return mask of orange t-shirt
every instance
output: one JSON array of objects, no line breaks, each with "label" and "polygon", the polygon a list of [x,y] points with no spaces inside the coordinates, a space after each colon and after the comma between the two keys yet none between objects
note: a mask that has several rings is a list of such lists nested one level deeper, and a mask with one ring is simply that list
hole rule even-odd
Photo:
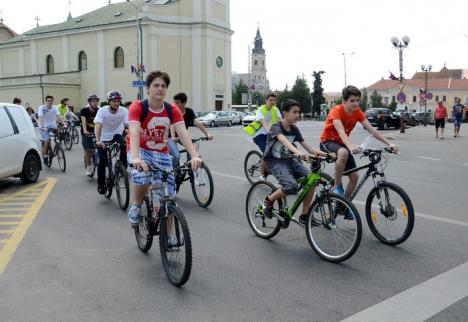
[{"label": "orange t-shirt", "polygon": [[345,105],[341,104],[336,106],[331,109],[328,115],[322,132],[320,138],[320,142],[331,141],[336,142],[340,144],[344,144],[341,139],[332,121],[336,119],[340,120],[343,124],[345,132],[348,137],[358,121],[360,122],[365,121],[366,117],[359,107],[349,116],[344,110],[344,106]]}]

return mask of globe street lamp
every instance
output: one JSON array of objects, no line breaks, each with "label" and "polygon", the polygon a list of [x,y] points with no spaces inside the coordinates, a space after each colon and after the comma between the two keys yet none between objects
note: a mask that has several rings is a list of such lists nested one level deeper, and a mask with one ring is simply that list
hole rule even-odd
[{"label": "globe street lamp", "polygon": [[430,65],[424,66],[426,65],[421,65],[421,69],[425,74],[425,78],[424,97],[424,126],[427,126],[427,112],[426,114],[427,108],[427,99],[428,89],[427,91],[428,85],[428,72],[430,72],[432,68],[432,65],[428,64]]},{"label": "globe street lamp", "polygon": [[355,52],[352,52],[347,54],[343,53],[342,53],[344,61],[344,82],[346,88],[347,85],[347,74],[346,61],[346,57],[350,56],[355,54]]},{"label": "globe street lamp", "polygon": [[[393,37],[392,36],[391,41],[393,45],[399,52],[399,65],[400,75],[399,79],[400,83],[399,86],[400,88],[399,101],[402,105],[406,100],[406,97],[403,92],[403,51],[408,45],[410,41],[409,37],[407,36],[403,36],[401,40],[401,42],[397,37]],[[400,133],[405,133],[405,129],[404,122],[401,112],[400,114]]]}]

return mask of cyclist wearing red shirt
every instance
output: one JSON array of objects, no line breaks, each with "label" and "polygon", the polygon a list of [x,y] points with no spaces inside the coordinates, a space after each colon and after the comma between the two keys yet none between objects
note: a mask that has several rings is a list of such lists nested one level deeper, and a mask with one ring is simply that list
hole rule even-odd
[{"label": "cyclist wearing red shirt", "polygon": [[[161,173],[149,173],[148,164],[155,164],[166,169],[172,169],[172,161],[167,144],[170,125],[172,124],[180,140],[184,145],[191,157],[191,167],[194,172],[201,166],[202,162],[192,143],[191,138],[187,132],[181,111],[174,105],[169,105],[164,100],[170,81],[169,74],[156,70],[147,76],[146,83],[148,94],[148,103],[149,109],[145,119],[141,121],[143,106],[141,101],[136,101],[131,104],[129,111],[130,146],[128,159],[133,163],[132,178],[134,185],[134,202],[128,213],[129,221],[133,224],[138,224],[140,217],[141,206],[150,184],[154,183],[157,187],[162,180]],[[174,197],[176,193],[173,174],[167,177],[169,197]],[[164,191],[157,191],[157,197],[161,198]],[[154,207],[158,209],[159,205],[155,203]],[[170,113],[166,109],[170,107]]]},{"label": "cyclist wearing red shirt", "polygon": [[342,90],[343,103],[332,108],[327,117],[320,139],[320,146],[322,150],[330,153],[334,151],[337,155],[334,192],[349,198],[357,183],[359,176],[357,172],[348,174],[349,182],[344,191],[342,184],[342,172],[356,167],[356,163],[352,154],[359,153],[359,147],[351,143],[349,136],[358,121],[375,138],[389,146],[396,152],[398,147],[390,142],[371,125],[359,107],[359,103],[361,96],[360,90],[354,86],[348,86]]}]

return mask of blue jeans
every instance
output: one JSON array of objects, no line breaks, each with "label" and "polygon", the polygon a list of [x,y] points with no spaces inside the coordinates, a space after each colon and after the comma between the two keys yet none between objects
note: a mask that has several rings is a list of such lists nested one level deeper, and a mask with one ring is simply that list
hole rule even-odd
[{"label": "blue jeans", "polygon": [[179,164],[180,157],[180,153],[176,142],[170,139],[169,139],[167,143],[168,149],[169,147],[170,154],[172,157],[172,164],[173,168],[176,168]]}]

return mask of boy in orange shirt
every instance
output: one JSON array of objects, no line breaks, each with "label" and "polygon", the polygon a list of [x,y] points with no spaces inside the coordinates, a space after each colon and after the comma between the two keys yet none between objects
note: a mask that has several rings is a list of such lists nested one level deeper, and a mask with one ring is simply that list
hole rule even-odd
[{"label": "boy in orange shirt", "polygon": [[[320,146],[323,151],[330,153],[335,152],[337,155],[334,192],[349,198],[357,183],[359,176],[357,172],[353,172],[348,175],[349,182],[344,191],[342,181],[342,173],[356,167],[356,163],[352,154],[359,153],[359,147],[350,142],[349,135],[359,121],[363,126],[371,135],[397,152],[398,147],[390,142],[371,125],[364,114],[359,107],[359,103],[361,96],[360,90],[354,86],[348,86],[342,90],[343,103],[332,108],[327,117],[320,139]],[[345,219],[353,219],[351,216]]]}]

